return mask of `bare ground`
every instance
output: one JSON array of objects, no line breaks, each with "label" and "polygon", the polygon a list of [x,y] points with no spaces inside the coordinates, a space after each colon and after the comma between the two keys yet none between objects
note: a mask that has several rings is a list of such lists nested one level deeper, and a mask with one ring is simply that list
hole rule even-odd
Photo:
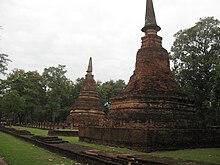
[{"label": "bare ground", "polygon": [[3,159],[3,158],[0,157],[0,165],[7,165]]}]

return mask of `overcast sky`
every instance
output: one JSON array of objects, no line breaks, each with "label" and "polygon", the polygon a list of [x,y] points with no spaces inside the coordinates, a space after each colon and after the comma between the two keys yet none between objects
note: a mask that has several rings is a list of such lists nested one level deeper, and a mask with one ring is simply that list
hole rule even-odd
[{"label": "overcast sky", "polygon": [[[15,68],[23,69],[27,71],[31,71],[36,70],[42,73],[43,69],[52,66],[58,66],[58,64],[66,65],[67,73],[67,77],[74,81],[77,77],[84,77],[88,65],[89,57],[93,57],[93,73],[95,76],[95,80],[99,80],[103,81],[123,79],[128,81],[134,70],[136,54],[141,45],[141,37],[145,34],[140,31],[144,24],[146,0],[0,0],[0,25],[3,29],[0,33],[1,38],[0,43],[0,53],[6,53],[12,61],[9,65],[9,71]],[[163,47],[169,51],[174,40],[173,35],[179,30],[191,27],[202,18],[213,15],[216,19],[220,19],[220,0],[154,0],[154,7],[158,25],[163,29],[158,33],[163,39]]]}]

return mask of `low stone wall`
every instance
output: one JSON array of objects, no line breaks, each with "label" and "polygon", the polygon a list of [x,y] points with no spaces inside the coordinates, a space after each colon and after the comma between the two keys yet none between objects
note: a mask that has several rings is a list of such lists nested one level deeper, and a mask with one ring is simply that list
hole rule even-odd
[{"label": "low stone wall", "polygon": [[67,136],[78,137],[78,130],[69,131],[57,130],[48,130],[48,135],[57,136]]},{"label": "low stone wall", "polygon": [[129,148],[141,151],[149,152],[159,150],[170,150],[187,148],[206,147],[220,147],[220,135],[216,129],[157,129],[150,129],[146,130],[140,129],[116,128],[109,128],[87,127],[81,127],[79,131],[79,139],[82,141],[94,143],[107,145],[118,146]]},{"label": "low stone wall", "polygon": [[30,123],[26,125],[23,126],[28,127],[30,127],[44,129],[50,130],[51,129],[63,129],[70,128],[67,123],[60,123],[46,122],[32,122],[34,123]]}]

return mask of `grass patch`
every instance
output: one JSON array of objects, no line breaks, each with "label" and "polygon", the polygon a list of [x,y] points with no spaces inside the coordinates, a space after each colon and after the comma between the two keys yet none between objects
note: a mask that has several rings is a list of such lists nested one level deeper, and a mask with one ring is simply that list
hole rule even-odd
[{"label": "grass patch", "polygon": [[0,156],[3,157],[7,164],[14,165],[25,165],[23,164],[32,165],[55,165],[55,164],[59,165],[63,164],[68,165],[72,165],[76,163],[74,161],[58,155],[37,147],[29,143],[25,142],[10,135],[0,132]]},{"label": "grass patch", "polygon": [[167,157],[179,158],[187,160],[192,160],[209,163],[213,163],[220,164],[220,148],[199,148],[197,149],[189,149],[173,151],[166,151],[156,152],[150,153],[151,155]]},{"label": "grass patch", "polygon": [[48,130],[39,129],[35,128],[24,127],[18,126],[12,126],[12,128],[14,128],[18,130],[26,130],[30,132],[35,135],[47,135],[48,134]]}]

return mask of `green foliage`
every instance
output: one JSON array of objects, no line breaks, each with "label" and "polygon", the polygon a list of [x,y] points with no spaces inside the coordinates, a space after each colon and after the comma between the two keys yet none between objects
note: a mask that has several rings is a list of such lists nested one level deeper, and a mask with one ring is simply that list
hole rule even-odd
[{"label": "green foliage", "polygon": [[112,80],[108,81],[104,83],[103,83],[99,81],[97,83],[97,90],[100,98],[100,102],[104,105],[104,103],[109,102],[111,98],[117,95],[124,89],[125,85],[125,81],[123,80],[119,80],[115,81]]},{"label": "green foliage", "polygon": [[5,75],[7,70],[8,62],[12,61],[9,59],[7,54],[0,54],[0,74],[1,74]]},{"label": "green foliage", "polygon": [[21,120],[26,123],[28,122],[32,122],[34,120],[39,120],[41,116],[39,115],[43,114],[40,112],[45,103],[45,92],[44,87],[42,83],[42,78],[40,74],[36,71],[30,71],[26,72],[23,70],[19,70],[17,69],[10,73],[5,83],[7,87],[6,94],[8,89],[9,93],[10,91],[15,90],[19,93],[19,95],[23,97],[25,101],[24,111],[22,115],[22,119]]},{"label": "green foliage", "polygon": [[25,72],[24,70],[14,69],[11,74],[10,72],[9,74],[6,81],[5,80],[5,84],[7,85],[7,90],[17,90],[20,95],[23,95],[24,93],[25,76]]},{"label": "green foliage", "polygon": [[65,70],[65,66],[63,65],[58,65],[58,67],[51,67],[44,69],[44,71],[42,75],[45,86],[46,91],[47,95],[47,101],[46,108],[51,119],[50,121],[55,122],[56,119],[59,115],[59,111],[62,109],[64,109],[71,104],[72,100],[72,96],[73,84],[65,75],[67,71]]},{"label": "green foliage", "polygon": [[21,115],[24,110],[24,99],[19,95],[17,91],[10,91],[10,92],[4,95],[1,101],[1,108],[6,116],[4,117],[12,119],[14,122],[15,124],[16,120],[17,119],[18,119],[17,122],[19,122],[21,117]]},{"label": "green foliage", "polygon": [[220,60],[220,21],[215,19],[212,17],[209,17],[202,19],[194,26],[188,29],[182,30],[175,34],[176,39],[171,49],[171,59],[174,63],[173,70],[177,80],[182,87],[191,95],[195,97],[195,104],[197,111],[200,115],[205,121],[211,122],[216,115],[217,107],[219,100],[218,89],[219,83],[218,78],[219,73],[218,69]]},{"label": "green foliage", "polygon": [[84,79],[82,76],[81,78],[77,78],[74,84],[73,91],[73,100],[77,99],[79,97],[80,91],[82,87]]}]

